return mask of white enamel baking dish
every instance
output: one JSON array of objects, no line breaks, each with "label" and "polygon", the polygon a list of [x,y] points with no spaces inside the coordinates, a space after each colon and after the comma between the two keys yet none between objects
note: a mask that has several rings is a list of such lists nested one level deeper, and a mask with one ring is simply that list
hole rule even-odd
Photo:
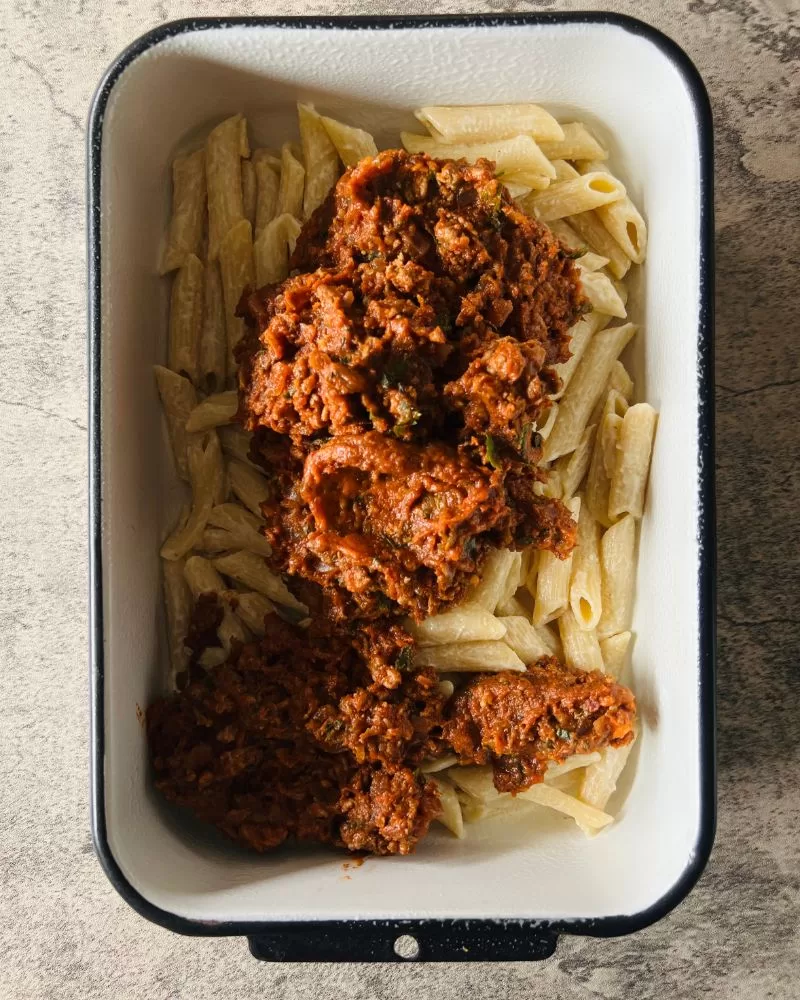
[{"label": "white enamel baking dish", "polygon": [[[698,73],[678,46],[641,22],[606,14],[411,19],[191,20],[165,25],[138,40],[115,61],[97,91],[90,120],[91,600],[92,604],[93,830],[98,854],[113,883],[135,908],[158,923],[189,934],[247,934],[258,957],[289,959],[393,960],[399,934],[415,938],[403,954],[433,960],[536,958],[551,954],[559,932],[614,935],[636,930],[668,912],[691,888],[708,858],[714,827],[713,691],[712,230],[712,133],[708,100]],[[567,819],[547,814],[532,834],[524,822],[488,821],[471,827],[464,842],[437,828],[410,858],[373,859],[344,871],[345,855],[321,850],[249,855],[196,827],[164,804],[151,786],[140,711],[162,690],[165,658],[157,548],[181,498],[169,457],[151,368],[164,359],[167,285],[155,269],[169,210],[169,163],[180,145],[233,111],[245,111],[258,144],[276,145],[294,129],[298,98],[375,134],[380,145],[396,143],[398,130],[413,123],[409,109],[431,103],[541,102],[563,119],[587,119],[612,149],[612,162],[650,223],[649,259],[629,307],[647,334],[629,358],[640,395],[661,410],[648,507],[642,527],[637,593],[633,684],[644,724],[634,759],[614,800],[619,821],[590,842]]]}]

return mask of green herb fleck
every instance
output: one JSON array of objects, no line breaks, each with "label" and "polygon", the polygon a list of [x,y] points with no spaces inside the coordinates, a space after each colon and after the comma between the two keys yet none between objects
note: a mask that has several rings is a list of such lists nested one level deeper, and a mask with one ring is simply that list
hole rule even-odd
[{"label": "green herb fleck", "polygon": [[453,329],[453,320],[449,313],[445,310],[440,310],[436,316],[436,324],[442,331],[446,335],[450,334]]},{"label": "green herb fleck", "polygon": [[410,670],[413,665],[413,647],[409,645],[403,648],[400,652],[395,662],[394,666],[401,672],[406,672]]},{"label": "green herb fleck", "polygon": [[323,739],[328,740],[342,732],[345,728],[345,724],[343,720],[339,719],[334,719],[326,722],[322,732]]},{"label": "green herb fleck", "polygon": [[410,372],[407,358],[401,355],[392,355],[386,363],[380,382],[381,387],[385,389],[392,388],[402,388],[409,380]]},{"label": "green herb fleck", "polygon": [[583,247],[576,249],[563,248],[561,252],[562,257],[569,260],[578,260],[585,256],[588,252],[588,247]]},{"label": "green herb fleck", "polygon": [[307,612],[297,609],[293,607],[275,604],[275,610],[279,617],[288,623],[296,625],[305,620],[307,616]]},{"label": "green herb fleck", "polygon": [[485,438],[485,448],[487,461],[494,469],[502,469],[502,463],[497,449],[497,445],[492,435],[486,433]]},{"label": "green herb fleck", "polygon": [[556,728],[556,734],[559,739],[566,741],[571,741],[573,737],[571,733],[567,730],[560,728]]}]

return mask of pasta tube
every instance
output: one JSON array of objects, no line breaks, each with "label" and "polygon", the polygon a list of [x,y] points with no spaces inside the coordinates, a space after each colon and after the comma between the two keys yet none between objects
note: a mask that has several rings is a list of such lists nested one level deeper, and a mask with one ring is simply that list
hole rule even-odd
[{"label": "pasta tube", "polygon": [[227,369],[230,381],[234,379],[237,367],[234,351],[244,333],[245,320],[235,314],[245,288],[254,287],[255,279],[251,223],[244,219],[231,228],[220,243],[219,256],[225,311],[227,343]]},{"label": "pasta tube", "polygon": [[190,482],[192,487],[193,497],[191,512],[186,523],[173,532],[163,545],[161,551],[162,558],[176,560],[182,557],[200,542],[212,507],[221,500],[225,480],[221,449],[216,433],[211,431],[201,435],[193,436],[189,442],[187,450]]},{"label": "pasta tube", "polygon": [[209,262],[205,265],[204,286],[204,305],[198,352],[198,378],[202,389],[212,392],[221,390],[225,386],[227,366],[227,341],[224,298],[219,266],[216,262]]},{"label": "pasta tube", "polygon": [[207,430],[232,421],[238,409],[238,394],[234,389],[209,396],[197,405],[191,412],[186,422],[186,430],[190,433]]},{"label": "pasta tube", "polygon": [[504,105],[464,106],[429,106],[418,109],[414,116],[439,140],[446,143],[486,141],[513,137],[520,134],[530,134],[537,142],[554,141],[563,141],[565,134],[563,127],[543,108],[534,104],[508,104]]},{"label": "pasta tube", "polygon": [[275,218],[277,210],[280,176],[280,161],[265,150],[259,149],[254,152],[252,157],[256,178],[256,213],[254,231],[256,240],[265,226]]},{"label": "pasta tube", "polygon": [[558,624],[563,650],[564,659],[568,666],[585,671],[603,671],[603,662],[596,630],[583,628],[575,618],[570,607],[565,612],[558,618]]},{"label": "pasta tube", "polygon": [[[542,626],[559,617],[567,607],[569,602],[569,586],[572,569],[573,553],[562,560],[549,550],[542,550],[539,555],[538,569],[533,617],[533,626]],[[566,505],[574,519],[578,521],[581,504],[580,497],[573,497]]]},{"label": "pasta tube", "polygon": [[175,159],[172,168],[173,182],[172,212],[166,246],[159,272],[163,275],[184,265],[190,256],[200,257],[206,201],[205,152],[201,150]]},{"label": "pasta tube", "polygon": [[621,326],[604,329],[595,334],[588,345],[560,402],[558,420],[545,444],[544,459],[550,461],[573,450],[578,446],[589,417],[603,390],[614,362],[637,329],[632,323]]},{"label": "pasta tube", "polygon": [[295,156],[290,143],[284,143],[281,150],[281,172],[278,196],[277,211],[278,216],[286,213],[298,217],[302,214],[305,173],[304,167]]},{"label": "pasta tube", "polygon": [[608,158],[608,153],[582,122],[571,122],[560,125],[564,136],[560,139],[542,141],[541,149],[549,159],[578,160],[604,160]]},{"label": "pasta tube", "polygon": [[338,179],[339,173],[339,157],[335,146],[331,140],[318,113],[310,105],[298,104],[298,119],[306,174],[303,198],[303,217],[308,219],[313,212],[324,200]]},{"label": "pasta tube", "polygon": [[583,629],[594,630],[599,622],[602,608],[601,597],[601,574],[599,548],[600,542],[600,527],[592,515],[586,503],[581,506],[578,522],[577,544],[573,553],[572,572],[569,590],[569,601],[575,621]]},{"label": "pasta tube", "polygon": [[230,230],[238,223],[245,220],[242,184],[241,159],[249,156],[246,121],[240,113],[220,123],[209,135],[205,146],[208,195],[209,236],[208,260],[217,260],[222,242]]},{"label": "pasta tube", "polygon": [[606,530],[601,539],[600,550],[602,590],[602,612],[597,631],[601,639],[629,630],[631,625],[636,569],[635,553],[636,539],[636,522],[634,516],[628,515]]},{"label": "pasta tube", "polygon": [[322,116],[321,121],[340,158],[346,167],[352,166],[363,158],[377,155],[378,151],[374,139],[368,132],[344,124],[334,119]]},{"label": "pasta tube", "polygon": [[187,376],[196,384],[198,377],[198,348],[202,318],[204,266],[195,255],[189,255],[173,279],[170,306],[169,329],[169,367],[174,371]]},{"label": "pasta tube", "polygon": [[188,379],[162,366],[153,367],[167,423],[176,469],[180,477],[188,481],[189,475],[187,452],[188,435],[186,429],[186,423],[189,415],[197,405],[197,396],[195,388]]},{"label": "pasta tube", "polygon": [[639,403],[629,408],[622,421],[617,444],[616,464],[610,486],[608,507],[609,517],[615,519],[627,512],[640,519],[643,512],[647,480],[658,415],[648,403]]}]

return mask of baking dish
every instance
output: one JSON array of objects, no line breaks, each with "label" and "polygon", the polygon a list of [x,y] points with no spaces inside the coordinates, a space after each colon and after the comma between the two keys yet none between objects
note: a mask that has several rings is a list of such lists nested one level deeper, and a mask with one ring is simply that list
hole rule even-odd
[{"label": "baking dish", "polygon": [[[606,13],[501,17],[187,20],[164,25],[138,40],[115,60],[94,97],[89,132],[90,482],[93,833],[98,854],[116,889],[143,915],[177,931],[196,935],[245,934],[260,958],[287,960],[498,960],[543,958],[553,952],[559,932],[622,935],[657,920],[685,897],[706,863],[714,832],[714,581],[712,286],[712,130],[707,95],[695,68],[675,44],[642,22]],[[646,346],[628,359],[640,393],[661,411],[647,516],[643,522],[635,617],[634,686],[643,723],[634,767],[618,794],[618,823],[590,842],[556,815],[545,817],[532,834],[523,824],[486,820],[460,842],[437,830],[410,858],[371,859],[358,868],[335,852],[300,850],[255,857],[226,844],[169,809],[150,786],[141,711],[163,688],[165,654],[159,590],[158,545],[181,500],[165,440],[151,366],[164,360],[168,289],[155,268],[168,211],[169,163],[181,145],[225,115],[243,110],[258,142],[274,145],[293,129],[298,98],[374,133],[380,146],[396,141],[398,129],[412,123],[409,109],[427,103],[541,102],[558,116],[587,119],[611,148],[612,162],[649,220],[649,260],[630,304],[631,317],[647,326]]]}]

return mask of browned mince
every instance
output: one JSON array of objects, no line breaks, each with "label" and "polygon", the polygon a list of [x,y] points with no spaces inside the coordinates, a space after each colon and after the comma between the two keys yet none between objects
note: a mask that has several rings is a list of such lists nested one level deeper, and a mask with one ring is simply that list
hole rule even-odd
[{"label": "browned mince", "polygon": [[246,297],[241,305],[250,329],[240,349],[240,420],[258,436],[254,455],[275,478],[275,495],[265,511],[277,569],[318,583],[332,616],[376,618],[390,611],[421,617],[441,609],[462,595],[493,545],[520,547],[533,543],[566,556],[574,543],[574,525],[559,500],[540,500],[519,481],[535,482],[541,443],[534,430],[559,382],[552,366],[569,358],[569,329],[584,308],[577,272],[569,256],[550,231],[516,209],[486,160],[471,166],[393,150],[362,161],[345,174],[302,231],[291,262],[292,276]]},{"label": "browned mince", "polygon": [[[530,667],[528,673],[475,676],[447,703],[432,669],[414,667],[412,640],[400,626],[374,622],[349,632],[325,622],[315,622],[307,632],[269,615],[263,640],[234,649],[227,662],[207,672],[194,670],[182,692],[151,704],[146,723],[156,787],[169,799],[242,844],[262,852],[293,838],[379,854],[409,854],[441,810],[436,785],[418,772],[421,760],[455,751],[462,763],[492,763],[499,790],[517,792],[541,780],[546,763],[604,747],[625,745],[631,739],[635,700],[628,690],[603,675],[571,670],[547,658]],[[209,597],[194,612],[198,626],[209,619]]]},{"label": "browned mince", "polygon": [[575,525],[562,503],[536,495],[541,442],[534,430],[559,382],[552,366],[569,358],[569,329],[584,307],[577,275],[568,255],[548,230],[519,212],[485,160],[472,166],[389,150],[348,170],[302,230],[286,281],[245,296],[241,307],[250,327],[239,351],[240,421],[255,433],[251,455],[270,477],[271,495],[263,508],[274,566],[313,609],[315,620],[307,631],[268,615],[264,639],[233,648],[225,663],[206,671],[199,666],[203,649],[220,644],[216,635],[222,612],[214,594],[199,598],[187,638],[191,666],[179,679],[179,692],[149,706],[147,728],[156,786],[168,798],[247,847],[264,852],[294,838],[379,854],[409,854],[441,809],[435,783],[419,773],[421,760],[455,752],[461,763],[492,764],[497,789],[516,793],[541,780],[546,763],[607,746],[622,746],[632,738],[634,696],[607,676],[576,671],[546,657],[522,673],[473,676],[447,701],[431,668],[415,668],[412,638],[397,622],[404,613],[419,619],[448,607],[477,579],[489,548],[536,546],[566,557],[575,543]]}]

